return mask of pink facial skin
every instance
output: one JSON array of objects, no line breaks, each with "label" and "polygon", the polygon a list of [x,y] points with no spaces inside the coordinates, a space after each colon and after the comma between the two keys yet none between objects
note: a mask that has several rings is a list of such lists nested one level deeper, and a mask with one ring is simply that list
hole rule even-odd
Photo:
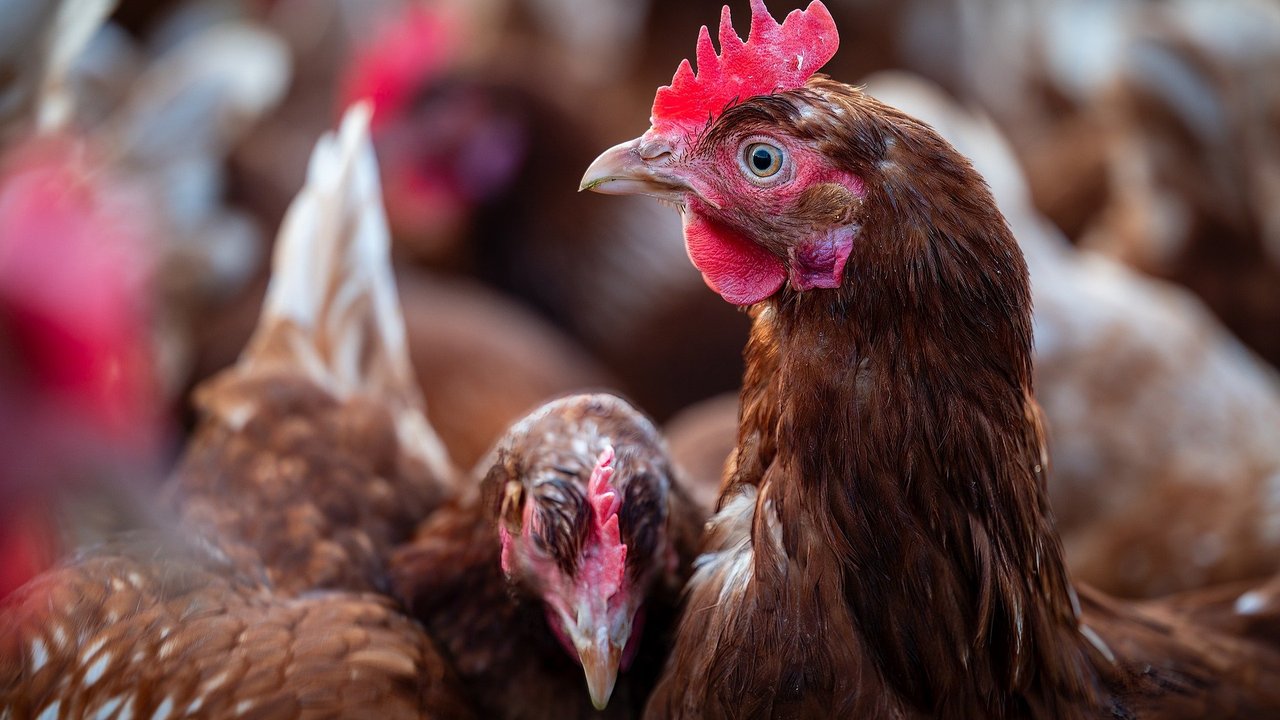
[{"label": "pink facial skin", "polygon": [[[838,184],[856,198],[864,194],[863,182],[854,175],[829,167],[822,157],[792,138],[751,135],[715,148],[702,155],[670,163],[668,168],[692,186],[684,213],[684,229],[687,253],[709,287],[729,302],[742,306],[754,304],[774,295],[788,280],[796,291],[839,287],[858,230],[853,224],[820,230],[814,237],[789,246],[785,258],[765,247],[774,218],[790,216],[805,192],[820,184]],[[785,151],[784,165],[775,176],[764,181],[747,177],[738,160],[745,145],[765,141]],[[738,229],[761,228],[761,237],[748,237]],[[652,130],[648,142],[665,142]],[[677,148],[680,141],[664,141]]]},{"label": "pink facial skin", "polygon": [[548,624],[568,654],[581,663],[580,648],[575,644],[572,631],[604,627],[614,643],[621,644],[626,630],[620,666],[625,670],[636,653],[643,620],[639,609],[642,599],[626,571],[627,546],[620,539],[618,511],[623,500],[610,483],[613,472],[613,451],[609,447],[600,455],[588,484],[586,499],[592,508],[592,527],[583,548],[575,576],[567,576],[553,558],[533,550],[538,518],[531,502],[524,505],[521,535],[515,538],[504,524],[499,526],[502,568],[507,577],[520,576],[531,579],[543,600]]},{"label": "pink facial skin", "polygon": [[[640,148],[676,148],[663,167],[693,188],[687,199],[684,221],[687,252],[709,286],[734,305],[751,305],[776,293],[788,278],[795,290],[839,287],[855,233],[847,228],[823,228],[786,250],[787,258],[778,257],[779,248],[757,237],[744,237],[726,229],[759,227],[767,232],[773,218],[788,216],[801,193],[821,183],[838,183],[859,197],[863,188],[859,179],[827,167],[815,153],[788,139],[751,136],[722,144],[708,152],[696,147],[705,125],[728,107],[756,96],[798,89],[834,55],[840,42],[833,18],[820,0],[792,12],[780,24],[771,15],[763,0],[752,0],[749,33],[745,42],[733,25],[729,6],[724,6],[717,35],[719,52],[705,26],[700,31],[696,48],[697,72],[687,59],[680,64],[670,85],[657,90],[651,114],[652,129],[640,140]],[[783,166],[774,177],[751,177],[740,161],[744,146],[761,140],[788,151]],[[640,153],[645,157],[662,157],[664,153]]]}]

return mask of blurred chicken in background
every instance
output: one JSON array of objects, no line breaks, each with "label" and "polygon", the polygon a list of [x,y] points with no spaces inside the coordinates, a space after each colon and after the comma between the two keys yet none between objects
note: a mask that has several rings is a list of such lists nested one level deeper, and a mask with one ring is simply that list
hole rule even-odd
[{"label": "blurred chicken in background", "polygon": [[1280,191],[1280,91],[1274,79],[1280,70],[1280,5],[1264,0],[1111,3],[1097,0],[1053,0],[1007,7],[951,0],[915,14],[960,28],[948,43],[911,45],[905,62],[984,106],[1001,123],[1025,165],[1035,204],[1074,241],[1099,250],[1147,273],[1172,280],[1195,291],[1232,331],[1273,364],[1280,361],[1280,222],[1276,199]]},{"label": "blurred chicken in background", "polygon": [[8,592],[33,572],[45,566],[59,547],[49,513],[62,492],[85,492],[104,482],[109,486],[142,470],[151,472],[160,432],[159,398],[150,349],[150,246],[154,232],[141,195],[95,161],[93,148],[72,136],[48,136],[29,140],[0,159],[0,345],[6,348],[0,362],[0,509],[0,596]]},{"label": "blurred chicken in background", "polygon": [[[309,5],[309,33],[303,34],[297,24],[284,27],[304,74],[283,107],[236,159],[258,198],[284,197],[300,162],[282,139],[317,121],[317,110],[362,97],[375,101],[375,141],[384,169],[389,216],[399,255],[412,264],[468,275],[527,304],[582,344],[620,383],[622,390],[661,419],[689,402],[736,386],[745,319],[707,297],[700,279],[686,264],[677,221],[649,203],[628,201],[606,208],[576,193],[576,169],[585,165],[611,129],[614,105],[625,106],[627,83],[601,85],[597,75],[573,70],[583,60],[548,42],[546,16],[521,4],[382,3],[355,14],[340,0]],[[274,23],[289,23],[289,2],[280,2],[269,16]],[[592,112],[581,112],[583,97],[593,97]],[[265,203],[264,218],[278,212]]]},{"label": "blurred chicken in background", "polygon": [[[101,151],[99,161],[147,196],[146,210],[153,224],[156,303],[157,362],[166,401],[177,401],[189,382],[198,328],[205,318],[235,297],[261,265],[266,253],[260,230],[252,218],[229,202],[225,158],[257,120],[279,101],[289,82],[290,64],[282,42],[237,15],[234,3],[210,1],[177,6],[151,29],[147,38],[133,38],[115,23],[100,24],[115,3],[98,0],[65,0],[45,6],[27,35],[47,38],[48,63],[27,63],[5,96],[12,107],[31,106],[26,115],[41,123],[57,122],[85,136]],[[10,121],[12,143],[23,143],[21,114]],[[23,79],[45,67],[56,75],[38,83]],[[25,87],[36,87],[40,102],[23,102]]]},{"label": "blurred chicken in background", "polygon": [[2,94],[9,112],[0,133],[0,281],[0,438],[0,596],[6,595],[66,550],[118,523],[113,511],[130,509],[157,471],[164,426],[152,352],[151,323],[156,309],[151,295],[157,222],[141,188],[111,164],[108,149],[81,134],[69,123],[74,101],[68,93],[66,73],[69,64],[110,9],[110,2],[67,2],[21,16],[31,21],[23,36],[39,39],[26,47],[43,60],[19,65]]},{"label": "blurred chicken in background", "polygon": [[1280,363],[1280,178],[1280,86],[1275,81],[1280,64],[1280,6],[1264,1],[1223,5],[1198,3],[1170,6],[1130,41],[1117,81],[1097,102],[1119,130],[1107,161],[1114,194],[1080,241],[1155,276],[1168,278],[1193,290],[1243,341],[1273,363]]},{"label": "blurred chicken in background", "polygon": [[453,472],[421,410],[420,394],[410,372],[365,106],[347,113],[339,131],[320,138],[304,186],[280,231],[268,295],[252,341],[234,367],[201,385],[196,396],[203,416],[167,489],[170,516],[142,531],[120,535],[84,550],[14,594],[0,612],[0,716],[95,717],[193,715],[287,717],[469,717],[450,670],[422,629],[376,591],[385,586],[385,554],[450,492]]}]

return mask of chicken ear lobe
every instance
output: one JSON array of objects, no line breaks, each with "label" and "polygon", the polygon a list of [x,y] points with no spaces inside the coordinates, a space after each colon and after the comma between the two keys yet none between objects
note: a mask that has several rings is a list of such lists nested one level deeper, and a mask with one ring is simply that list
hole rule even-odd
[{"label": "chicken ear lobe", "polygon": [[799,292],[818,288],[837,288],[842,284],[845,267],[859,229],[857,224],[836,229],[789,248],[789,280],[792,288]]}]

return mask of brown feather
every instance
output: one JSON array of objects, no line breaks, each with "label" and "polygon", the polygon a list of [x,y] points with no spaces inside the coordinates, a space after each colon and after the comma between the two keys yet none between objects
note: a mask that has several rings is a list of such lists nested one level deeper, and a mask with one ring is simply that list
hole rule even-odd
[{"label": "brown feather", "polygon": [[245,568],[264,564],[271,583],[280,590],[294,593],[313,588],[341,588],[364,591],[381,589],[386,558],[392,547],[410,537],[418,522],[445,499],[446,488],[415,452],[406,452],[395,430],[395,413],[375,399],[358,396],[342,402],[308,380],[283,374],[246,380],[229,373],[202,387],[198,396],[206,408],[209,403],[243,403],[254,411],[239,427],[222,414],[207,412],[184,455],[167,492],[183,526],[212,540]]},{"label": "brown feather", "polygon": [[65,717],[343,717],[450,718],[471,716],[462,701],[453,672],[445,665],[421,629],[380,596],[354,593],[313,593],[304,598],[283,599],[258,583],[242,580],[218,553],[155,537],[137,536],[86,552],[40,578],[9,599],[0,620],[0,708],[6,717],[60,716]]}]

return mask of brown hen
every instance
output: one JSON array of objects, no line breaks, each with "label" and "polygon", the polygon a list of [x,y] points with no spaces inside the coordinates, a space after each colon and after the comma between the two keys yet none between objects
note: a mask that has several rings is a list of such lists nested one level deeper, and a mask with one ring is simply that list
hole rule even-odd
[{"label": "brown hen", "polygon": [[275,270],[258,327],[240,361],[196,390],[196,402],[203,415],[169,490],[185,525],[222,545],[233,559],[265,563],[272,583],[288,592],[315,588],[378,589],[385,559],[392,545],[406,539],[418,522],[447,496],[453,471],[440,441],[426,421],[406,349],[405,331],[390,265],[378,191],[375,162],[358,126],[359,118],[352,115],[342,140],[323,139],[312,162],[310,182],[290,209],[276,247]]},{"label": "brown hen", "polygon": [[[836,52],[835,24],[819,1],[777,25],[759,0],[753,0],[750,42],[742,43],[723,14],[718,55],[705,28],[699,40],[697,76],[686,62],[654,100],[653,126],[643,137],[608,150],[588,169],[583,189],[656,195],[680,207],[690,256],[713,291],[750,311],[755,326],[747,348],[738,443],[687,597],[672,656],[648,706],[651,717],[1162,717],[1259,717],[1280,712],[1280,654],[1274,635],[1197,618],[1193,604],[1127,605],[1072,588],[1044,488],[1049,463],[1033,386],[1030,287],[1022,254],[984,183],[969,163],[930,128],[854,88],[813,73]],[[1272,618],[1280,607],[1243,595],[1234,609]]]}]

